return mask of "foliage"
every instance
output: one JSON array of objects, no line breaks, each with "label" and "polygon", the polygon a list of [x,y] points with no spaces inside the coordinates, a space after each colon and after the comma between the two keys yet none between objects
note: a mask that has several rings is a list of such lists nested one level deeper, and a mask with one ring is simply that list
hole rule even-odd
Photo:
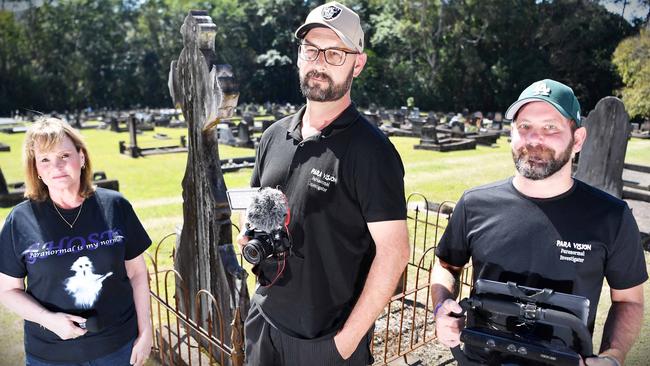
[{"label": "foliage", "polygon": [[622,96],[628,112],[632,118],[639,116],[650,118],[650,61],[650,30],[642,30],[639,35],[628,38],[622,41],[615,50],[613,57],[613,61],[625,85],[622,89]]},{"label": "foliage", "polygon": [[[207,9],[218,29],[216,43],[218,62],[232,64],[239,82],[242,102],[302,102],[295,65],[297,41],[292,34],[313,7],[322,1],[262,0],[254,2],[243,0],[50,0],[17,15],[0,11],[0,116],[16,109],[56,110],[60,111],[86,108],[168,107],[171,103],[166,85],[170,61],[177,58],[182,46],[179,29],[189,9]],[[459,0],[362,0],[345,2],[360,14],[366,37],[368,62],[364,71],[354,84],[353,97],[358,104],[398,107],[412,96],[421,110],[504,110],[516,97],[518,92],[534,80],[550,76],[574,86],[586,112],[600,99],[622,85],[610,59],[617,44],[636,30],[619,16],[608,12],[594,0],[505,0],[501,1]]]}]

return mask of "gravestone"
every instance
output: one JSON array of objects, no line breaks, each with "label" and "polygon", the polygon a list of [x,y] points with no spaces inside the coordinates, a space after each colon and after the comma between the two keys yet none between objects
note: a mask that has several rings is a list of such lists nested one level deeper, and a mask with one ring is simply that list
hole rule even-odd
[{"label": "gravestone", "polygon": [[411,124],[411,128],[412,134],[416,136],[420,136],[422,134],[422,130],[423,126],[428,122],[424,119],[419,118],[415,119],[410,119]]},{"label": "gravestone", "polygon": [[[266,119],[264,120],[262,120],[262,132],[266,131],[275,121]],[[277,119],[276,120],[277,122]]]},{"label": "gravestone", "polygon": [[[231,212],[226,195],[226,187],[220,163],[216,128],[222,119],[232,116],[239,96],[238,88],[229,65],[216,65],[215,43],[216,27],[206,11],[190,11],[181,28],[184,46],[178,60],[171,63],[169,79],[169,87],[174,105],[180,105],[188,127],[188,143],[189,147],[185,174],[182,182],[183,192],[183,227],[176,243],[174,266],[184,281],[177,281],[177,295],[182,310],[199,325],[206,326],[213,306],[206,296],[194,296],[201,290],[206,290],[214,296],[223,318],[221,325],[212,312],[212,329],[224,329],[227,338],[232,334],[241,334],[249,306],[249,297],[246,285],[247,272],[239,266],[232,242]],[[220,340],[233,348],[232,364],[239,365],[243,364],[242,343],[233,345],[230,338]]]},{"label": "gravestone", "polygon": [[429,112],[427,115],[425,123],[427,125],[432,125],[434,126],[438,124],[438,119],[436,116],[435,112]]},{"label": "gravestone", "polygon": [[230,128],[229,124],[225,123],[219,123],[217,126],[217,139],[218,143],[229,145],[234,145],[236,144],[236,140],[232,131]]},{"label": "gravestone", "polygon": [[576,178],[605,191],[621,199],[623,187],[622,175],[628,138],[631,128],[628,115],[621,100],[614,97],[605,97],[598,102],[594,110],[589,114],[584,123],[587,130],[587,138],[580,153],[580,157],[575,175]]},{"label": "gravestone", "polygon": [[[254,147],[253,141],[251,140],[250,131],[252,123],[249,124],[246,120],[242,120],[238,126],[238,131],[236,143],[236,146],[243,147]],[[253,119],[251,115],[251,120]]]},{"label": "gravestone", "polygon": [[127,120],[127,124],[129,135],[130,146],[128,148],[131,157],[135,158],[140,155],[138,150],[137,141],[136,119],[134,114],[132,112]]},{"label": "gravestone", "polygon": [[424,126],[421,130],[421,144],[439,144],[437,133],[435,126]]},{"label": "gravestone", "polygon": [[404,123],[405,119],[405,115],[403,111],[401,111],[407,107],[402,107],[402,110],[394,112],[393,117],[391,121],[391,127],[396,128],[401,128],[401,125]]}]

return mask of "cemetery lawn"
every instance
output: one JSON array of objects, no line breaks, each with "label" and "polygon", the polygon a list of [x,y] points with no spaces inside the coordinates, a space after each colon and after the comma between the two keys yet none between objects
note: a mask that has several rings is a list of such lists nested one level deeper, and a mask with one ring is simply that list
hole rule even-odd
[{"label": "cemetery lawn", "polygon": [[[119,154],[118,143],[121,139],[128,142],[128,133],[117,133],[104,130],[81,130],[89,148],[94,171],[105,171],[108,179],[119,179],[120,190],[131,203],[155,244],[148,251],[153,255],[158,242],[182,223],[182,185],[187,153],[151,156],[135,159]],[[443,153],[412,149],[420,141],[416,138],[396,137],[391,139],[401,155],[405,168],[405,186],[407,196],[415,192],[421,193],[431,202],[456,201],[465,189],[511,176],[514,170],[506,137],[502,137],[494,147],[478,146],[476,150]],[[9,365],[23,364],[22,322],[3,308],[0,309],[0,358]],[[21,151],[24,134],[0,134],[0,141],[11,146],[11,152],[0,152],[0,166],[7,182],[22,181]],[[650,315],[646,309],[642,333],[629,355],[627,365],[639,365],[645,363],[644,356],[650,354],[650,341],[645,340],[650,332]],[[187,134],[187,129],[156,128],[156,133],[165,133],[172,139],[166,140],[156,140],[152,137],[155,132],[146,132],[138,136],[138,144],[142,147],[170,145],[177,145],[179,137]],[[626,162],[635,164],[650,165],[650,140],[631,139],[628,144]],[[227,188],[247,188],[252,169],[245,169],[238,172],[225,174]],[[609,302],[608,289],[604,288],[596,329],[594,348],[599,349],[601,331]],[[254,156],[254,149],[219,146],[220,159]],[[174,245],[173,238],[165,241],[161,247],[158,259],[159,267],[171,267],[171,250]],[[3,223],[11,208],[0,208],[0,219]],[[650,290],[647,284],[644,288],[646,299],[650,299]],[[250,276],[249,288],[252,292],[254,278]],[[233,221],[239,223],[235,213]],[[413,197],[414,202],[422,198]],[[646,255],[646,260],[650,262],[650,256]]]}]

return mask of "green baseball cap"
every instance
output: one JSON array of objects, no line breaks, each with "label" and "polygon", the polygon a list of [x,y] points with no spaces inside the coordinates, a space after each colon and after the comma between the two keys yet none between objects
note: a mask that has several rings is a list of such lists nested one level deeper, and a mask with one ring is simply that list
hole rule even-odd
[{"label": "green baseball cap", "polygon": [[517,101],[512,104],[506,112],[505,119],[513,120],[521,107],[530,102],[537,101],[544,101],[550,104],[560,112],[564,116],[575,121],[577,126],[581,127],[580,105],[571,88],[564,84],[550,79],[546,79],[536,82],[527,87],[520,95]]}]

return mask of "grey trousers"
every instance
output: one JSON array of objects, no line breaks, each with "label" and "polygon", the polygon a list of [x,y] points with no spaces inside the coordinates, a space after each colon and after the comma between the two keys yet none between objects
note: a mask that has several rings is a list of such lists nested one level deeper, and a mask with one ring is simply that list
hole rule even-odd
[{"label": "grey trousers", "polygon": [[347,360],[343,359],[337,350],[332,336],[315,339],[301,339],[290,336],[280,331],[267,322],[261,313],[257,304],[252,304],[245,322],[245,343],[246,365],[251,366],[360,366],[371,365],[374,361],[370,352],[370,342],[372,342],[372,328],[361,341],[353,354]]}]

